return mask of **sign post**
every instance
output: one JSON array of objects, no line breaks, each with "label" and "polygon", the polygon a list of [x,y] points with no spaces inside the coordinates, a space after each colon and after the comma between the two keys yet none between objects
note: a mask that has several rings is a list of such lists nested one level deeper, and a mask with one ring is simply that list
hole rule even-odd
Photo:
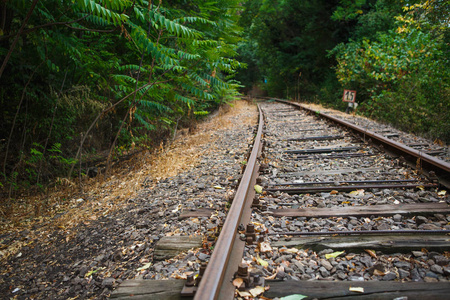
[{"label": "sign post", "polygon": [[356,110],[357,104],[355,101],[356,99],[356,91],[352,90],[344,90],[343,97],[343,102],[348,102],[348,106],[346,110],[346,113],[348,113],[350,108],[355,108]]}]

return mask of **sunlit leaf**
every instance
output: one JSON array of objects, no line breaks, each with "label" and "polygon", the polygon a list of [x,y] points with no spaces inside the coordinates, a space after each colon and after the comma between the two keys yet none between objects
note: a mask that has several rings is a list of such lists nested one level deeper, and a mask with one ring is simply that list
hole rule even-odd
[{"label": "sunlit leaf", "polygon": [[370,256],[376,259],[377,257],[376,252],[373,250],[368,249],[364,249]]},{"label": "sunlit leaf", "polygon": [[360,190],[351,191],[349,194],[353,196],[360,196],[364,195],[364,190],[362,189],[358,189]]},{"label": "sunlit leaf", "polygon": [[267,252],[273,251],[272,250],[272,249],[269,243],[270,242],[261,242],[260,245],[260,250],[262,253]]},{"label": "sunlit leaf", "polygon": [[240,297],[250,297],[252,296],[249,292],[245,291],[239,291],[238,289],[237,293],[238,293]]},{"label": "sunlit leaf", "polygon": [[233,286],[237,287],[235,288],[239,288],[243,285],[244,281],[243,279],[239,277],[239,278],[234,279],[232,283],[233,283]]},{"label": "sunlit leaf", "polygon": [[285,296],[278,299],[283,300],[301,300],[308,297],[308,296],[303,295],[299,294],[292,294],[294,295]]},{"label": "sunlit leaf", "polygon": [[145,270],[149,268],[152,264],[150,261],[149,263],[148,263],[141,267],[136,270],[138,271]]},{"label": "sunlit leaf", "polygon": [[261,194],[263,189],[262,188],[260,185],[255,185],[254,188],[256,192],[256,193]]},{"label": "sunlit leaf", "polygon": [[349,287],[349,291],[355,292],[364,293],[364,288],[362,287]]},{"label": "sunlit leaf", "polygon": [[263,293],[264,293],[265,289],[264,287],[260,286],[256,286],[256,287],[249,290],[250,294],[254,297],[258,296]]},{"label": "sunlit leaf", "polygon": [[442,197],[446,195],[447,191],[446,190],[442,190],[437,193],[439,197],[440,196]]},{"label": "sunlit leaf", "polygon": [[266,268],[269,264],[268,262],[260,258],[258,254],[257,259],[258,264],[259,264],[264,267]]},{"label": "sunlit leaf", "polygon": [[101,267],[95,270],[93,269],[85,274],[85,277],[88,277],[104,269],[105,269],[105,267]]},{"label": "sunlit leaf", "polygon": [[299,251],[299,249],[293,248],[290,248],[286,249],[280,249],[279,251],[283,253],[297,254]]},{"label": "sunlit leaf", "polygon": [[325,254],[325,257],[326,259],[335,258],[344,253],[346,252],[344,251],[336,251],[338,252],[334,252],[329,254]]},{"label": "sunlit leaf", "polygon": [[386,272],[380,271],[382,270],[375,269],[373,273],[374,275],[378,276],[382,276],[386,275]]}]

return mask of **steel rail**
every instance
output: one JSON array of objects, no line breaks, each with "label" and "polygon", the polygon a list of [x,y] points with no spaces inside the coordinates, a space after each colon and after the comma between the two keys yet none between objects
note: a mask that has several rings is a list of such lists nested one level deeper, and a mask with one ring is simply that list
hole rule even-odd
[{"label": "steel rail", "polygon": [[[257,173],[259,168],[257,161],[262,147],[262,134],[264,122],[262,111],[258,105],[259,115],[259,122],[257,134],[255,138],[252,151],[248,161],[239,186],[237,190],[225,222],[223,226],[204,274],[194,297],[195,300],[208,300],[222,298],[228,298],[221,294],[221,288],[228,279],[224,278],[228,268],[234,268],[237,270],[238,265],[231,267],[229,263],[233,247],[237,238],[238,228],[241,223],[241,219],[244,209],[251,206],[253,196],[249,197],[253,190],[252,181],[256,180]],[[231,293],[231,300],[234,296],[234,289],[232,285],[227,291]],[[229,278],[230,284],[232,278]]]},{"label": "steel rail", "polygon": [[422,151],[417,150],[376,133],[359,126],[333,116],[322,113],[309,108],[305,105],[280,99],[272,98],[277,101],[294,106],[315,114],[351,129],[366,138],[370,138],[374,142],[381,144],[385,148],[395,152],[399,152],[412,162],[417,163],[414,160],[420,159],[420,162],[426,170],[435,171],[438,176],[442,176],[445,181],[450,180],[450,164],[444,161],[427,154]]}]

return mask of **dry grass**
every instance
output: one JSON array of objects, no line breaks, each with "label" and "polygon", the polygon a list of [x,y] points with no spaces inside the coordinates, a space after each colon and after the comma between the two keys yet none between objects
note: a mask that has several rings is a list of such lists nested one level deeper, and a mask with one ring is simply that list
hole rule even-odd
[{"label": "dry grass", "polygon": [[[195,132],[190,135],[180,137],[167,149],[163,149],[158,153],[157,158],[146,164],[147,171],[156,179],[164,178],[177,175],[181,171],[193,167],[198,163],[198,159],[207,151],[213,150],[210,148],[203,150],[201,149],[204,145],[213,143],[215,139],[211,134],[215,131],[233,128],[233,126],[240,126],[250,124],[254,124],[256,120],[252,114],[245,115],[245,112],[254,111],[254,107],[243,101],[236,101],[232,107],[228,108],[221,108],[215,117],[211,118],[208,122],[202,123]],[[237,116],[243,114],[240,119],[240,123],[233,122],[232,118]]]},{"label": "dry grass", "polygon": [[346,112],[341,111],[331,108],[323,106],[319,104],[308,103],[304,103],[307,107],[316,111],[325,111],[323,110],[331,111],[335,114],[341,116],[349,117],[350,116],[363,119],[370,120],[370,119],[366,117],[361,115],[357,115],[355,110],[351,110],[350,113],[351,114],[344,113]]},{"label": "dry grass", "polygon": [[144,151],[134,155],[129,159],[121,162],[114,166],[110,177],[105,179],[102,175],[91,179],[85,178],[81,184],[84,193],[80,194],[80,183],[62,180],[61,184],[49,190],[48,195],[39,195],[27,197],[18,200],[13,208],[16,213],[9,219],[3,219],[0,223],[0,234],[9,233],[15,233],[39,225],[40,232],[30,230],[26,241],[16,241],[9,245],[4,245],[0,250],[0,260],[15,253],[32,239],[45,236],[49,232],[56,229],[64,230],[68,241],[73,237],[73,227],[82,222],[86,224],[101,217],[109,214],[126,204],[127,200],[136,196],[141,189],[144,182],[148,188],[153,188],[157,181],[169,177],[196,166],[199,162],[200,157],[207,151],[212,151],[214,147],[203,147],[213,144],[215,138],[213,133],[218,130],[231,129],[235,127],[256,124],[257,118],[255,106],[245,101],[236,101],[233,106],[223,108],[213,117],[198,126],[195,132],[186,135],[181,134],[169,145],[152,152]]}]

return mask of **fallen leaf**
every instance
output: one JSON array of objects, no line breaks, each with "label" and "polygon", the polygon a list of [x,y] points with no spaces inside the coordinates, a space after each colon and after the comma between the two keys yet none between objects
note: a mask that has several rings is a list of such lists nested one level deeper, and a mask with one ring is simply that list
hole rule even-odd
[{"label": "fallen leaf", "polygon": [[325,257],[326,259],[335,258],[340,255],[346,252],[344,251],[337,251],[329,254],[325,254]]},{"label": "fallen leaf", "polygon": [[357,189],[359,190],[352,191],[349,193],[350,195],[355,196],[360,196],[364,195],[364,189]]},{"label": "fallen leaf", "polygon": [[257,259],[258,264],[259,264],[264,267],[266,268],[269,264],[268,263],[268,262],[260,258],[258,254]]},{"label": "fallen leaf", "polygon": [[95,270],[93,268],[92,270],[85,274],[85,278],[86,277],[92,276],[91,275],[96,273],[103,269],[105,269],[105,267],[101,267]]},{"label": "fallen leaf", "polygon": [[173,211],[172,209],[172,213],[176,213],[177,212],[182,208],[182,204],[179,204]]},{"label": "fallen leaf", "polygon": [[257,222],[250,222],[257,227],[258,226],[262,227],[263,225],[264,227],[264,224]]},{"label": "fallen leaf", "polygon": [[261,194],[262,192],[262,187],[259,185],[255,185],[254,188],[256,192],[256,193]]},{"label": "fallen leaf", "polygon": [[432,143],[437,144],[443,147],[445,146],[445,144],[442,140],[438,139],[437,139]]},{"label": "fallen leaf", "polygon": [[338,191],[336,190],[332,190],[330,193],[331,195],[338,194]]},{"label": "fallen leaf", "polygon": [[387,274],[387,273],[377,269],[376,268],[373,272],[374,275],[379,276],[383,276]]},{"label": "fallen leaf", "polygon": [[232,283],[233,283],[233,286],[237,287],[235,288],[239,288],[243,285],[244,281],[243,279],[238,277],[239,278],[234,279]]},{"label": "fallen leaf", "polygon": [[169,277],[176,279],[182,279],[186,280],[187,278],[188,277],[184,274],[181,274],[175,273],[173,274]]},{"label": "fallen leaf", "polygon": [[214,186],[215,189],[225,189],[225,188],[218,185]]},{"label": "fallen leaf", "polygon": [[249,290],[250,294],[254,297],[255,297],[263,293],[264,293],[265,289],[265,288],[261,286],[257,286],[254,288]]},{"label": "fallen leaf", "polygon": [[270,246],[269,242],[261,242],[260,245],[260,251],[264,253],[264,252],[268,252],[272,251],[272,247]]},{"label": "fallen leaf", "polygon": [[250,297],[252,296],[249,292],[245,291],[241,291],[237,290],[237,294],[238,293],[240,297]]},{"label": "fallen leaf", "polygon": [[376,259],[377,259],[377,256],[375,251],[373,250],[368,249],[364,249],[370,256]]},{"label": "fallen leaf", "polygon": [[424,191],[424,186],[423,185],[420,185],[416,187],[422,191]]},{"label": "fallen leaf", "polygon": [[277,274],[276,273],[269,276],[265,277],[265,280],[271,280],[275,279]]},{"label": "fallen leaf", "polygon": [[150,267],[152,263],[150,262],[141,267],[136,270],[138,271],[145,270],[149,268]]},{"label": "fallen leaf", "polygon": [[309,297],[304,295],[298,294],[294,294],[292,295],[291,295],[279,298],[281,300],[299,300]]},{"label": "fallen leaf", "polygon": [[446,195],[447,191],[446,190],[442,190],[437,193],[439,197],[440,196],[442,197]]},{"label": "fallen leaf", "polygon": [[353,259],[356,255],[349,255],[345,256],[346,259],[349,260]]},{"label": "fallen leaf", "polygon": [[277,266],[276,271],[275,271],[278,277],[282,277],[281,278],[285,277],[285,268],[281,265],[279,266]]},{"label": "fallen leaf", "polygon": [[349,287],[349,291],[355,292],[364,293],[364,288],[362,287]]},{"label": "fallen leaf", "polygon": [[285,253],[296,254],[300,251],[298,249],[294,248],[291,248],[287,249],[279,249],[280,252]]}]

